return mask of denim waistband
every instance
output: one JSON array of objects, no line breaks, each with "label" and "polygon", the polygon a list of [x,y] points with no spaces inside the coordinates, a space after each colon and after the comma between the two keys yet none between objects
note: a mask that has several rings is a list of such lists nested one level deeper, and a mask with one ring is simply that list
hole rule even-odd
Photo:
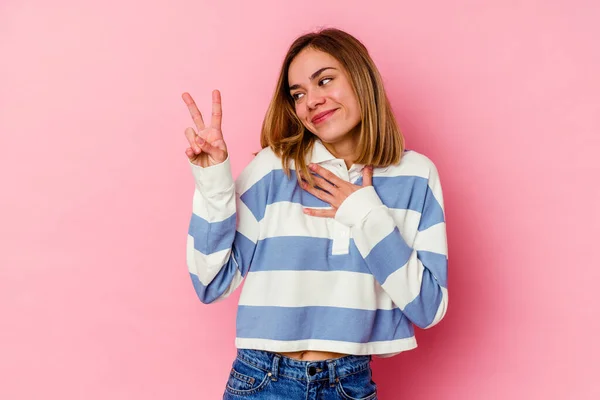
[{"label": "denim waistband", "polygon": [[370,367],[371,355],[349,355],[338,358],[330,359],[319,361],[302,361],[287,357],[277,353],[267,351],[250,349],[237,349],[237,359],[271,374],[271,379],[276,380],[278,376],[283,376],[294,379],[304,381],[308,381],[329,380],[332,384],[339,378],[355,373],[359,372]]}]

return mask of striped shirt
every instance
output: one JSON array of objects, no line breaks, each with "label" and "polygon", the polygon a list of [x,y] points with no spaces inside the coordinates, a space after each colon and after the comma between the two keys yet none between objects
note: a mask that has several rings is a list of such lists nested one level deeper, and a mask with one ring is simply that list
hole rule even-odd
[{"label": "striped shirt", "polygon": [[[436,167],[429,158],[414,151],[405,151],[399,164],[384,168],[374,168],[373,185],[362,188],[351,194],[339,207],[334,218],[315,217],[303,214],[302,207],[327,208],[331,206],[299,187],[293,165],[290,179],[285,175],[279,158],[267,147],[249,163],[234,182],[229,161],[203,168],[190,163],[195,182],[192,211],[187,243],[187,265],[196,292],[203,304],[225,299],[244,281],[237,312],[235,347],[280,352],[311,350],[389,357],[417,346],[413,327],[427,328],[437,324],[444,316],[448,303],[447,280],[447,243],[442,191]],[[362,165],[356,164],[347,169],[343,159],[336,159],[318,139],[306,160],[320,165],[346,181],[362,186]]]}]

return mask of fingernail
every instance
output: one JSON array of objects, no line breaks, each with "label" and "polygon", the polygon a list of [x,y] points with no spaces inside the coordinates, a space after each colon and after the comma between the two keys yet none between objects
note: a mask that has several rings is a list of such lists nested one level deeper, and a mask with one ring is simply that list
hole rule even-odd
[{"label": "fingernail", "polygon": [[204,145],[204,141],[201,137],[197,137],[197,139],[198,143],[202,145],[203,143]]},{"label": "fingernail", "polygon": [[309,167],[311,170],[315,170],[316,169],[316,165],[311,163],[310,165],[309,163]]}]

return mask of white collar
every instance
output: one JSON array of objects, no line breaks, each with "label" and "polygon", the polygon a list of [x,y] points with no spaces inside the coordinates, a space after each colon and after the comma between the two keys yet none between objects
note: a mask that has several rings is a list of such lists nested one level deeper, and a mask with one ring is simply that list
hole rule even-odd
[{"label": "white collar", "polygon": [[336,159],[323,144],[320,139],[315,139],[314,143],[312,147],[312,153],[308,157],[308,162],[313,163],[321,163],[332,160]]}]

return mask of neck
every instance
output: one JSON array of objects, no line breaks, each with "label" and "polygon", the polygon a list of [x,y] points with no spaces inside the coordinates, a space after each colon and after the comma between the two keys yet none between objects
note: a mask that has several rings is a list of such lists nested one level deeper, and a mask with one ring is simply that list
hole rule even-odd
[{"label": "neck", "polygon": [[358,135],[355,133],[349,135],[345,138],[337,142],[331,143],[322,143],[328,151],[338,159],[344,159],[346,166],[348,169],[353,165],[355,158],[356,154],[355,153],[358,142]]}]

